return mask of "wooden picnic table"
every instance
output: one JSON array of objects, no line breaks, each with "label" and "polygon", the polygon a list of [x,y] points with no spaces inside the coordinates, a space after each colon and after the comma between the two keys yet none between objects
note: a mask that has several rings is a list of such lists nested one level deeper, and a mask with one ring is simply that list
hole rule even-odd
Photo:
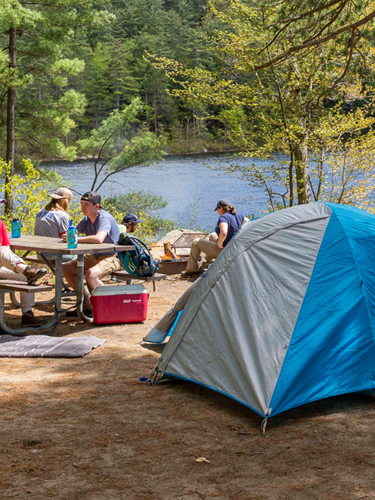
[{"label": "wooden picnic table", "polygon": [[10,238],[10,249],[15,250],[34,251],[43,255],[47,253],[57,255],[54,259],[55,263],[55,314],[53,319],[50,323],[53,325],[56,317],[61,311],[62,285],[63,276],[62,275],[62,255],[77,255],[78,262],[77,265],[77,308],[78,316],[84,321],[89,322],[93,322],[93,318],[87,317],[83,312],[83,288],[84,266],[84,254],[103,254],[103,253],[132,250],[136,247],[132,245],[118,245],[106,243],[97,244],[87,243],[79,243],[79,237],[77,249],[68,249],[66,243],[57,238],[37,236],[35,235],[21,235],[21,238]]}]

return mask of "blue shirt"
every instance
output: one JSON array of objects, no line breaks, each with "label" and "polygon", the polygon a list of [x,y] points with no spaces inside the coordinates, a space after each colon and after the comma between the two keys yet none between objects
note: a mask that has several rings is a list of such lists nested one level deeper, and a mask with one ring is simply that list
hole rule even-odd
[{"label": "blue shirt", "polygon": [[220,232],[219,224],[224,223],[228,224],[228,233],[226,238],[222,246],[225,247],[233,237],[237,231],[242,227],[242,223],[245,218],[242,214],[237,213],[234,215],[230,213],[226,213],[219,217],[215,231],[219,236]]},{"label": "blue shirt", "polygon": [[[117,224],[113,216],[106,211],[101,209],[98,214],[94,222],[93,222],[86,216],[78,223],[77,228],[77,233],[83,233],[87,236],[96,235],[100,231],[105,231],[107,234],[103,242],[104,243],[110,243],[117,244],[119,237],[120,232]],[[97,255],[113,255],[114,252],[110,252],[105,254],[102,253]]]}]

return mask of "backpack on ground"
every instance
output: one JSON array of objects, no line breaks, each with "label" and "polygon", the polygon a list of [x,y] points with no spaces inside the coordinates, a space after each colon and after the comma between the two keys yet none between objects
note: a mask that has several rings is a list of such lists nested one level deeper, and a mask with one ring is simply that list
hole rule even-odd
[{"label": "backpack on ground", "polygon": [[152,277],[157,272],[160,263],[153,258],[146,244],[138,238],[121,232],[118,245],[133,245],[136,249],[129,251],[117,252],[118,257],[123,268],[127,273],[135,277]]}]

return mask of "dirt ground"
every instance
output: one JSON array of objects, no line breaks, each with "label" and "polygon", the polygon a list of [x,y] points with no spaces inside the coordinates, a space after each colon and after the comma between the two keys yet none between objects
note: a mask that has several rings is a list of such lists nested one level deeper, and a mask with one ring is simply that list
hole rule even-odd
[{"label": "dirt ground", "polygon": [[[148,319],[145,323],[116,326],[92,326],[75,321],[62,321],[55,332],[57,336],[90,334],[108,341],[81,359],[1,359],[0,385],[1,389],[0,498],[75,500],[228,500],[278,500],[285,499],[354,500],[375,499],[375,398],[361,394],[332,398],[289,411],[270,419],[265,436],[260,433],[261,417],[237,402],[195,384],[178,381],[150,386],[140,381],[140,377],[149,376],[161,352],[140,344],[141,339],[176,300],[189,283],[185,281],[168,281],[157,283],[156,294],[147,283],[150,294]],[[20,313],[8,310],[9,317]],[[203,456],[207,461],[197,462]]]}]

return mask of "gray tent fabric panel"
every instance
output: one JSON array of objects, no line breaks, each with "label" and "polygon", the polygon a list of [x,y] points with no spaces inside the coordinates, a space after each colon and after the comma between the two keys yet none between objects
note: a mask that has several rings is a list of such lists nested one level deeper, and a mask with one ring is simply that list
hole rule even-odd
[{"label": "gray tent fabric panel", "polygon": [[167,367],[167,372],[204,384],[228,395],[252,407],[263,415],[269,412],[269,406],[308,285],[329,218],[324,218],[294,225],[258,242],[236,258],[208,294],[174,353]]},{"label": "gray tent fabric panel", "polygon": [[174,305],[158,322],[151,330],[143,340],[147,342],[161,343],[165,340],[177,317],[178,313],[183,310],[187,302],[192,294],[194,290],[199,284],[198,280],[191,284],[180,297]]},{"label": "gray tent fabric panel", "polygon": [[68,358],[83,357],[92,350],[105,343],[106,340],[99,339],[93,336],[77,337],[54,337],[43,335],[36,335],[20,337],[8,335],[0,335],[0,357],[33,357]]},{"label": "gray tent fabric panel", "polygon": [[161,373],[165,371],[174,352],[189,326],[211,289],[235,260],[240,255],[256,244],[264,239],[268,238],[278,232],[283,231],[300,223],[306,223],[310,221],[323,220],[327,223],[331,213],[331,209],[321,202],[312,204],[295,207],[277,212],[245,224],[242,228],[213,263],[208,270],[206,277],[198,279],[198,284],[194,290],[175,329],[171,338],[163,351],[163,354],[156,369]]}]

